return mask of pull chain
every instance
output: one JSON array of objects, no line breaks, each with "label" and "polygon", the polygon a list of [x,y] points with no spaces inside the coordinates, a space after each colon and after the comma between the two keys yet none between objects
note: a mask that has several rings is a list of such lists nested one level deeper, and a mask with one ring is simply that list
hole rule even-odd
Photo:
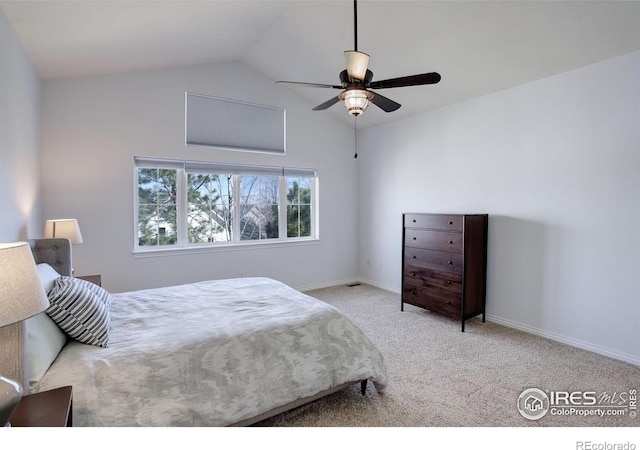
[{"label": "pull chain", "polygon": [[354,149],[355,153],[354,155],[354,159],[357,159],[358,155],[357,150],[357,116],[354,116]]}]

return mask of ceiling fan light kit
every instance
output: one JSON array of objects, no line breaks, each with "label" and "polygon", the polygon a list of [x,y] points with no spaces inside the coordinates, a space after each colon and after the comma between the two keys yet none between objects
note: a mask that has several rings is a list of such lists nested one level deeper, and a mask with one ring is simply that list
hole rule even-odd
[{"label": "ceiling fan light kit", "polygon": [[367,108],[371,99],[374,97],[374,94],[364,89],[355,89],[347,89],[338,96],[343,103],[349,114],[356,117],[363,113]]},{"label": "ceiling fan light kit", "polygon": [[313,110],[324,110],[341,100],[349,114],[356,117],[362,114],[371,102],[386,112],[391,112],[401,108],[400,104],[381,95],[372,93],[369,89],[381,89],[422,85],[439,83],[441,76],[435,72],[401,77],[373,82],[373,74],[368,68],[370,56],[357,50],[357,0],[354,0],[354,50],[345,51],[346,70],[342,71],[339,76],[342,85],[335,85],[285,81],[278,81],[277,83],[288,84],[309,87],[339,89],[344,90],[340,94],[313,108]]}]

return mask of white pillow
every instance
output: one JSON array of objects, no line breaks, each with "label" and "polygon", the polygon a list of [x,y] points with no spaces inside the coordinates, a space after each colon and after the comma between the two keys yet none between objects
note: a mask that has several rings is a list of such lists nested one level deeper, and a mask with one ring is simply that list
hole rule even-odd
[{"label": "white pillow", "polygon": [[[32,390],[44,375],[59,353],[65,344],[67,339],[66,335],[46,313],[47,312],[43,312],[26,320],[25,325],[27,333],[27,337],[29,378],[29,389]],[[45,292],[49,292],[52,288],[55,282],[61,276],[50,265],[42,263],[37,265],[38,273]]]},{"label": "white pillow", "polygon": [[28,343],[29,386],[30,390],[34,388],[47,371],[66,343],[67,337],[52,319],[44,311],[30,318],[25,321]]},{"label": "white pillow", "polygon": [[37,268],[41,283],[42,283],[45,293],[48,293],[52,288],[56,279],[62,277],[59,273],[48,264],[44,263],[39,263],[41,264],[37,264]]}]

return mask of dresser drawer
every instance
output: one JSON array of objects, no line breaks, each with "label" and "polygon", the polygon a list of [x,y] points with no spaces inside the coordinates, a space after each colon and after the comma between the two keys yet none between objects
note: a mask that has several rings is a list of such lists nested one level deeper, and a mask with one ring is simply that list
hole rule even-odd
[{"label": "dresser drawer", "polygon": [[405,247],[404,266],[414,266],[446,272],[451,272],[462,275],[463,271],[463,255],[459,253],[451,253],[407,247]]},{"label": "dresser drawer", "polygon": [[461,303],[461,299],[459,295],[450,294],[446,292],[411,286],[405,286],[403,290],[403,302],[431,310],[432,311],[458,319],[462,317]]},{"label": "dresser drawer", "polygon": [[462,233],[458,232],[453,232],[437,231],[417,229],[405,229],[405,246],[426,249],[448,252],[462,253],[463,244],[462,241]]},{"label": "dresser drawer", "polygon": [[462,276],[458,274],[450,272],[444,272],[410,265],[406,265],[404,270],[403,279],[405,284],[419,287],[423,287],[442,290],[457,294],[462,294]]},{"label": "dresser drawer", "polygon": [[438,230],[455,231],[462,231],[463,227],[463,217],[458,215],[440,215],[436,214],[432,215],[418,214],[404,214],[404,226],[408,228],[422,228]]}]

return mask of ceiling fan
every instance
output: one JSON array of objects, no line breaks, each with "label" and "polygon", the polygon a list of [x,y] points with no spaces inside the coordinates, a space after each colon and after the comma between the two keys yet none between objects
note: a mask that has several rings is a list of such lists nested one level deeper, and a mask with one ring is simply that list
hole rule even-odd
[{"label": "ceiling fan", "polygon": [[383,89],[431,84],[436,84],[441,80],[441,76],[435,72],[407,76],[377,81],[373,81],[373,73],[368,69],[369,55],[358,51],[357,38],[357,0],[354,0],[354,50],[344,52],[347,68],[339,74],[341,85],[335,85],[287,81],[278,81],[277,83],[309,87],[339,89],[344,91],[338,95],[313,108],[313,110],[324,110],[338,102],[342,101],[349,114],[357,117],[365,111],[370,102],[374,104],[386,112],[392,112],[400,108],[400,104],[379,94],[370,91],[369,89]]}]

